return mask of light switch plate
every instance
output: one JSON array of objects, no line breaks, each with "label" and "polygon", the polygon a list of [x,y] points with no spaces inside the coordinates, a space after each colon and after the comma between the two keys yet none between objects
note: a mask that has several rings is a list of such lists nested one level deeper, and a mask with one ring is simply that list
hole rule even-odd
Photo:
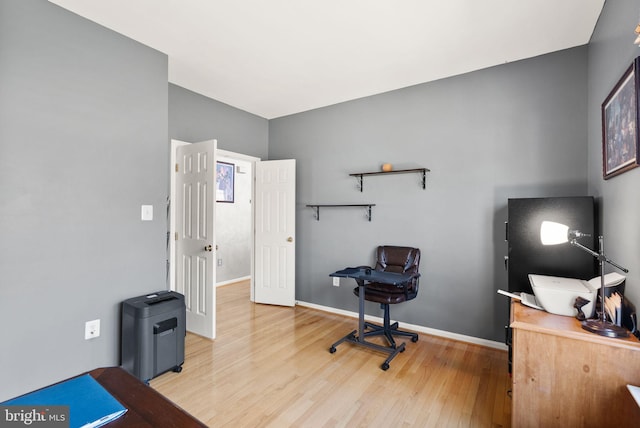
[{"label": "light switch plate", "polygon": [[142,205],[141,208],[141,220],[144,221],[152,221],[153,219],[153,206],[151,205]]}]

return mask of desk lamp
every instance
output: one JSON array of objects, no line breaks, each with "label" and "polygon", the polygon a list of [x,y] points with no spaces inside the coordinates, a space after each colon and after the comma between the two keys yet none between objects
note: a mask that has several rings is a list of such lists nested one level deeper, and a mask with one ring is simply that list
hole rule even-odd
[{"label": "desk lamp", "polygon": [[600,273],[601,285],[600,289],[601,315],[599,319],[589,319],[582,322],[582,328],[590,332],[609,337],[628,337],[628,331],[624,328],[607,321],[604,308],[605,296],[605,262],[626,273],[629,271],[607,258],[604,252],[603,236],[599,236],[599,251],[597,252],[579,243],[578,238],[591,235],[582,233],[576,230],[569,230],[568,226],[559,223],[548,221],[543,221],[540,230],[540,237],[543,245],[555,245],[568,242],[573,245],[590,254],[598,260],[600,268]]}]

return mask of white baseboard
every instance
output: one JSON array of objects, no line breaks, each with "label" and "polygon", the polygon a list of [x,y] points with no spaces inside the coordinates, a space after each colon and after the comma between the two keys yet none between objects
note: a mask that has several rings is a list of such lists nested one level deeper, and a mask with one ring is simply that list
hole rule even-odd
[{"label": "white baseboard", "polygon": [[234,283],[251,279],[251,276],[244,276],[246,277],[235,278],[230,280],[218,282],[216,282],[216,287],[218,287]]},{"label": "white baseboard", "polygon": [[[501,350],[508,350],[506,344],[498,342],[479,338],[430,328],[422,326],[405,323],[401,323],[404,328],[414,331],[431,335],[455,340],[474,344]],[[310,303],[301,301],[296,301],[296,304],[301,306],[319,310],[335,314],[342,315],[353,318],[358,318],[358,313]],[[381,324],[383,322],[383,318],[365,315],[365,320],[368,321]]]}]

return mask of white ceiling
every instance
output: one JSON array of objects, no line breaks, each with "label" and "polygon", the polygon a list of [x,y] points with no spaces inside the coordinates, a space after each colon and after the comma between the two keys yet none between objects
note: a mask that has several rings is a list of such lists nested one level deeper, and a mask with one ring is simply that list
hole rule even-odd
[{"label": "white ceiling", "polygon": [[274,118],[527,58],[588,43],[605,0],[260,0],[49,0],[54,3],[169,55],[169,82],[268,119]]}]

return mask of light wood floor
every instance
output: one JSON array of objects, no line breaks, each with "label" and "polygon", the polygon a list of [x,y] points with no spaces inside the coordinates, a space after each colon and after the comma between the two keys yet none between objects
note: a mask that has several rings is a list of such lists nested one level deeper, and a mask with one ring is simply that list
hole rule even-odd
[{"label": "light wood floor", "polygon": [[380,366],[386,357],[378,352],[346,343],[339,345],[335,354],[327,352],[332,343],[357,327],[357,320],[303,307],[291,308],[254,304],[249,301],[249,282],[242,282],[217,289],[217,338],[213,341],[191,334],[186,336],[185,361],[182,373],[166,373],[151,381],[151,386],[211,427],[497,427],[510,427],[511,400],[508,394],[510,380],[507,371],[507,352],[422,334],[417,343],[407,342],[407,349],[393,360],[388,371],[381,370]]}]

